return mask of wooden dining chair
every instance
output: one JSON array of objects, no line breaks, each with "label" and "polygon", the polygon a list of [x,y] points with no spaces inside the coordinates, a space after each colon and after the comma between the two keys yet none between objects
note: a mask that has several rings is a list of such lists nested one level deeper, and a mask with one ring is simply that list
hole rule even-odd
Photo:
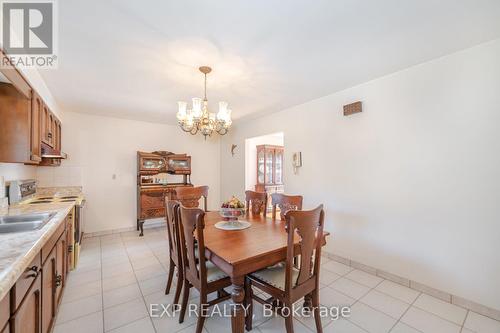
[{"label": "wooden dining chair", "polygon": [[[285,215],[288,238],[287,243],[287,252],[285,265],[269,267],[248,275],[245,282],[245,305],[249,306],[245,322],[247,330],[252,330],[253,300],[276,307],[277,303],[282,310],[277,312],[285,318],[286,333],[293,333],[293,322],[292,311],[283,311],[284,306],[291,310],[294,303],[303,297],[306,301],[304,305],[309,308],[312,304],[317,333],[322,333],[321,319],[319,313],[319,291],[320,287],[319,280],[324,217],[323,204],[310,211],[287,211]],[[299,250],[302,260],[299,268],[295,268],[293,262],[295,245],[294,240],[297,234],[299,239]],[[253,294],[253,286],[272,296],[267,300]]]},{"label": "wooden dining chair", "polygon": [[165,294],[169,294],[174,275],[175,269],[177,267],[177,282],[174,300],[174,304],[178,304],[179,299],[184,279],[180,238],[179,222],[178,211],[180,203],[175,200],[169,200],[167,197],[166,202],[166,217],[167,229],[169,244],[169,251],[170,259],[169,270]]},{"label": "wooden dining chair", "polygon": [[275,219],[276,215],[277,206],[280,210],[280,216],[281,220],[285,220],[285,213],[290,210],[302,210],[302,206],[303,198],[301,195],[287,195],[279,193],[271,193],[272,205],[272,218]]},{"label": "wooden dining chair", "polygon": [[175,190],[176,194],[175,196],[178,201],[185,207],[192,208],[199,208],[199,200],[203,197],[204,207],[204,211],[207,212],[207,202],[209,186],[199,186],[197,187],[177,187]]},{"label": "wooden dining chair", "polygon": [[[267,193],[263,192],[258,192],[247,190],[246,192],[245,190],[246,210],[247,212],[251,211],[253,215],[258,215],[262,212],[264,216],[266,216],[267,210],[267,204],[268,200]],[[251,205],[251,210],[250,208]]]},{"label": "wooden dining chair", "polygon": [[[199,291],[200,297],[200,305],[198,313],[199,314],[196,329],[196,333],[202,333],[205,317],[202,313],[206,311],[206,308],[213,305],[229,299],[231,295],[223,289],[231,285],[230,277],[205,258],[205,250],[203,230],[204,228],[204,211],[198,208],[187,208],[181,205],[179,209],[180,213],[181,237],[181,248],[184,267],[184,288],[179,323],[184,321],[190,290],[193,287]],[[217,291],[217,298],[210,301],[207,300],[208,295]]]}]

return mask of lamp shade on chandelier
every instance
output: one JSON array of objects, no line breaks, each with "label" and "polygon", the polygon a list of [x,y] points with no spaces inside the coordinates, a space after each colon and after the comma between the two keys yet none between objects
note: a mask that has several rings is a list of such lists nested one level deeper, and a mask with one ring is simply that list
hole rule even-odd
[{"label": "lamp shade on chandelier", "polygon": [[223,101],[219,102],[219,109],[217,114],[209,112],[208,107],[208,101],[206,93],[207,79],[207,74],[211,72],[211,68],[207,66],[203,66],[198,69],[204,74],[204,98],[192,98],[192,108],[188,110],[188,103],[183,101],[178,101],[178,106],[177,119],[180,127],[184,131],[194,135],[200,132],[205,137],[210,136],[215,132],[221,135],[227,134],[228,130],[232,123],[231,116],[232,111],[228,107],[228,103]]}]

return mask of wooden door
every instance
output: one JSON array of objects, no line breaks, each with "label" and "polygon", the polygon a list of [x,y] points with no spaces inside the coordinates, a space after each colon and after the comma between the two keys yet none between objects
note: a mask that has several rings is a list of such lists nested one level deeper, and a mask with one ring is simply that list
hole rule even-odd
[{"label": "wooden door", "polygon": [[42,122],[43,106],[43,102],[38,94],[34,92],[33,93],[32,101],[31,105],[30,122],[31,133],[30,137],[31,141],[31,149],[30,160],[35,163],[41,162],[41,142]]},{"label": "wooden door", "polygon": [[30,110],[31,100],[24,97],[12,84],[0,82],[0,162],[25,163],[30,163]]},{"label": "wooden door", "polygon": [[49,109],[48,114],[48,140],[49,146],[54,147],[54,118],[53,114],[52,114]]},{"label": "wooden door", "polygon": [[61,151],[62,149],[61,145],[62,141],[61,128],[61,122],[58,120],[57,119],[55,127],[56,126],[55,130],[56,134],[56,140],[55,142],[56,150]]},{"label": "wooden door", "polygon": [[66,254],[65,259],[66,257],[65,276],[65,280],[69,272],[73,265],[74,255],[74,239],[73,218],[68,217],[67,222],[68,220],[66,231],[66,243],[67,245],[66,250]]},{"label": "wooden door", "polygon": [[55,298],[56,286],[55,282],[57,269],[56,260],[56,248],[54,247],[47,258],[42,268],[42,333],[49,333],[55,316],[55,311],[56,307]]},{"label": "wooden door", "polygon": [[39,274],[28,291],[24,299],[14,314],[11,319],[11,333],[41,333],[41,305],[42,301],[41,282],[41,277]]},{"label": "wooden door", "polygon": [[10,317],[10,296],[8,293],[4,298],[0,300],[0,332],[5,333],[9,333],[9,322],[8,324]]},{"label": "wooden door", "polygon": [[59,303],[60,304],[62,293],[62,288],[65,283],[66,260],[67,254],[67,248],[66,233],[63,233],[56,244],[55,251],[56,249],[56,267],[55,285],[56,287],[55,292],[56,308]]},{"label": "wooden door", "polygon": [[50,126],[49,111],[46,105],[42,102],[41,124],[41,141],[49,145],[50,145],[49,138]]}]

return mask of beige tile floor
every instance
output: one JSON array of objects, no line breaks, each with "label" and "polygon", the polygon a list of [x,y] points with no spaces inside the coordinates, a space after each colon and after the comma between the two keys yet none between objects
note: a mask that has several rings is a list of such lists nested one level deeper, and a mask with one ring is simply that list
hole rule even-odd
[{"label": "beige tile floor", "polygon": [[[183,324],[178,324],[178,318],[150,318],[148,312],[149,304],[155,303],[172,304],[173,295],[164,295],[168,265],[168,246],[165,229],[146,229],[144,237],[140,238],[135,231],[85,239],[78,268],[70,273],[55,327],[54,333],[76,333],[111,332],[115,333],[136,332],[146,333],[153,332],[195,332],[196,317],[188,317]],[[351,305],[351,316],[346,319],[333,320],[327,317],[322,319],[324,332],[347,333],[355,332],[428,333],[500,333],[500,323],[491,319],[383,279],[324,258],[322,265],[320,303],[326,306]],[[255,304],[254,333],[285,332],[283,318],[264,318],[260,307]],[[212,317],[206,320],[205,331],[211,333],[230,332],[230,318]],[[315,332],[314,319],[305,317],[296,317],[294,323],[295,333]],[[190,302],[198,303],[196,293],[192,291]]]}]

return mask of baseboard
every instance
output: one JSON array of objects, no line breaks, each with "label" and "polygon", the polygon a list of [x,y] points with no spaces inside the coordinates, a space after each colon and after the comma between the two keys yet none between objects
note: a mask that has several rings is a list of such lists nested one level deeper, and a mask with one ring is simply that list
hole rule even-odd
[{"label": "baseboard", "polygon": [[359,262],[324,251],[322,251],[323,256],[335,261],[380,277],[402,285],[415,290],[437,298],[447,302],[496,320],[500,320],[500,310],[494,309],[446,292],[437,289],[404,277],[369,266]]},{"label": "baseboard", "polygon": [[[139,232],[136,227],[127,227],[123,228],[113,229],[101,231],[88,233],[84,233],[83,239],[89,238],[102,236],[119,233],[133,231],[137,231],[139,234]],[[160,220],[156,221],[152,221],[144,224],[143,228],[146,229],[144,230],[149,229],[161,227],[165,226],[165,221],[163,220]]]}]

